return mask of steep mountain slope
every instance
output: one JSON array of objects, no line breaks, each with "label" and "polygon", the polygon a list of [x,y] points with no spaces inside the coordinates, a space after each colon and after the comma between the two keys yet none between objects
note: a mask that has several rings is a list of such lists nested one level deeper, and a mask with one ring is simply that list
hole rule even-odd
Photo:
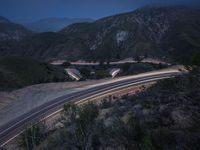
[{"label": "steep mountain slope", "polygon": [[162,56],[163,57],[176,56],[177,59],[177,53],[181,60],[186,55],[188,59],[188,54],[191,54],[200,50],[199,44],[200,34],[200,25],[199,27],[200,19],[200,9],[191,8],[185,7],[144,7],[146,8],[139,9],[133,12],[129,13],[106,18],[99,20],[92,24],[76,24],[68,27],[61,31],[68,36],[72,36],[79,37],[87,41],[89,47],[92,52],[92,55],[98,58],[112,58],[117,57],[117,54],[123,57],[148,54],[149,55],[158,57]]},{"label": "steep mountain slope", "polygon": [[32,34],[32,32],[28,30],[24,27],[21,25],[13,23],[7,19],[3,17],[0,17],[0,41],[10,40],[14,40],[18,41]]},{"label": "steep mountain slope", "polygon": [[[200,52],[200,9],[196,8],[172,6],[170,7],[145,7],[132,12],[109,17],[98,20],[92,23],[78,23],[70,25],[57,33],[42,33],[26,39],[20,42],[14,47],[5,53],[10,54],[31,56],[35,58],[50,60],[51,59],[95,59],[93,60],[102,59],[120,59],[128,57],[136,57],[139,55],[145,55],[162,59],[174,59],[183,62],[189,62],[192,56],[193,55]],[[2,51],[5,51],[3,48]]]},{"label": "steep mountain slope", "polygon": [[45,33],[41,33],[34,36],[28,38],[18,43],[17,44],[18,49],[16,51],[16,48],[12,46],[10,47],[9,54],[5,54],[7,55],[24,56],[30,56],[37,59],[42,59],[47,60],[65,58],[69,58],[72,60],[76,58],[77,59],[85,55],[85,50],[87,53],[87,46],[82,39],[78,38],[76,39],[65,36],[64,34],[51,32],[47,32]]},{"label": "steep mountain slope", "polygon": [[33,31],[40,32],[56,32],[71,24],[81,22],[90,22],[94,21],[92,19],[82,18],[73,18],[75,19],[71,18],[45,18],[47,19],[42,19],[38,21],[31,23],[24,24],[24,26]]}]

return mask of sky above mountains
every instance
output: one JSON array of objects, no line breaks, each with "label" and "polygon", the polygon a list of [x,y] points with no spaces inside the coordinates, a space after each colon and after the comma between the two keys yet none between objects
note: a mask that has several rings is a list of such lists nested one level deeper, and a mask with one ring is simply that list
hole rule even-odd
[{"label": "sky above mountains", "polygon": [[131,11],[142,6],[155,4],[156,5],[175,5],[173,4],[180,5],[200,5],[200,0],[0,0],[0,15],[10,19],[16,22],[31,22],[42,18],[55,17],[63,18],[61,17],[78,18],[87,18],[96,19],[107,16],[120,13]]}]

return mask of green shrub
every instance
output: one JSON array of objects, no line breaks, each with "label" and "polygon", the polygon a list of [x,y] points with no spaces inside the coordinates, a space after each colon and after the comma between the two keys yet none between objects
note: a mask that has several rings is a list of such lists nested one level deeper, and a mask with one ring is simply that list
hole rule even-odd
[{"label": "green shrub", "polygon": [[36,125],[30,125],[32,126],[28,127],[27,128],[20,136],[17,141],[18,146],[26,149],[29,150],[33,149],[43,141],[46,137],[45,133],[46,131],[45,125],[44,123],[40,123]]}]

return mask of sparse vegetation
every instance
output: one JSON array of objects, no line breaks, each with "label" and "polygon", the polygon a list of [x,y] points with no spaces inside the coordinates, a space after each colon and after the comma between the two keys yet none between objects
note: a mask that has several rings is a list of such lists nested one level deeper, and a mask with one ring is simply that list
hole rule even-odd
[{"label": "sparse vegetation", "polygon": [[45,62],[43,62],[35,60],[29,58],[13,57],[5,57],[7,58],[0,59],[0,90],[11,90],[19,88],[30,85],[42,83],[55,82],[70,81],[70,79],[63,69],[58,67],[55,67]]},{"label": "sparse vegetation", "polygon": [[[101,60],[105,61],[128,58],[130,56],[140,60],[139,56],[145,56],[180,62],[188,63],[193,55],[194,54],[199,53],[200,47],[200,38],[199,33],[200,29],[199,24],[199,9],[188,7],[178,7],[146,7],[127,13],[109,17],[90,23],[79,23],[73,24],[56,33],[52,32],[39,33],[34,35],[14,44],[12,42],[2,43],[0,47],[0,56],[16,55],[21,56],[28,56],[39,59],[46,60],[56,59],[79,60]],[[117,42],[118,40],[116,34],[125,31],[127,34],[121,42]],[[5,24],[0,30],[4,33],[8,30],[12,29]],[[138,23],[138,16],[144,24]],[[3,34],[2,39],[4,38],[5,34]],[[13,37],[9,35],[8,38]],[[21,29],[25,34],[25,31]],[[164,28],[166,32],[163,32]],[[15,23],[14,26],[16,28]]]},{"label": "sparse vegetation", "polygon": [[98,115],[98,110],[97,106],[91,103],[86,104],[78,107],[73,104],[69,104],[64,105],[64,110],[62,114],[62,118],[61,122],[65,125],[65,127],[58,130],[56,133],[49,137],[45,146],[44,145],[45,149],[53,150],[56,149],[79,149],[83,150],[89,149],[87,148],[91,146],[91,141],[93,142],[93,146],[95,146],[97,141],[94,141],[95,134],[94,133],[97,127],[97,123],[96,119]]},{"label": "sparse vegetation", "polygon": [[131,75],[141,73],[155,70],[162,69],[166,67],[166,65],[159,64],[143,63],[139,62],[141,63],[126,63],[121,65],[121,69],[122,69],[121,75]]},{"label": "sparse vegetation", "polygon": [[62,65],[63,67],[67,68],[72,65],[71,64],[70,62],[64,62]]},{"label": "sparse vegetation", "polygon": [[90,69],[86,68],[82,68],[80,69],[80,73],[84,78],[88,79],[91,78],[91,73]]},{"label": "sparse vegetation", "polygon": [[103,100],[101,104],[97,106],[97,105],[91,103],[80,106],[76,106],[72,104],[68,104],[64,106],[64,111],[62,115],[61,121],[64,125],[64,127],[60,128],[45,141],[39,148],[48,150],[55,149],[71,149],[76,150],[93,149],[98,150],[109,149],[113,150],[117,149],[128,150],[136,149],[141,150],[169,150],[182,150],[184,149],[199,150],[200,146],[199,142],[200,140],[199,133],[200,135],[200,129],[198,125],[200,122],[200,109],[199,105],[200,81],[199,76],[200,72],[196,69],[190,74],[183,77],[177,77],[174,79],[167,79],[158,83],[146,91],[135,96],[127,96],[120,100],[112,101]]},{"label": "sparse vegetation", "polygon": [[95,74],[95,78],[98,79],[109,77],[111,76],[109,74],[108,71],[104,70],[96,70]]},{"label": "sparse vegetation", "polygon": [[200,66],[200,53],[196,54],[194,54],[191,61],[193,65],[195,65]]},{"label": "sparse vegetation", "polygon": [[[159,81],[157,83],[133,89],[121,97],[114,98],[110,96],[97,103],[90,103],[79,105],[72,103],[68,103],[64,105],[59,119],[55,121],[52,128],[48,130],[45,124],[40,123],[28,126],[26,130],[13,142],[17,149],[36,150],[112,150],[200,150],[200,30],[200,8],[180,6],[167,6],[150,6],[141,8],[129,13],[125,13],[103,18],[92,22],[83,22],[70,25],[58,32],[32,33],[20,25],[13,23],[5,18],[0,17],[0,91],[10,91],[31,85],[45,83],[71,81],[64,69],[77,67],[83,77],[80,81],[87,79],[99,79],[111,77],[110,73],[112,70],[112,77],[120,70],[119,76],[132,75],[164,68],[168,65],[160,64],[144,63],[143,58],[147,58],[157,59],[175,64],[183,64],[190,72],[176,77]],[[89,81],[83,84],[77,83],[69,85],[60,84],[54,88],[34,86],[29,89],[20,90],[16,92],[1,92],[2,130],[7,123],[11,130],[15,126],[19,127],[25,120],[38,119],[39,114],[54,106],[56,110],[67,96],[75,98],[88,91],[95,93],[104,89],[92,86]],[[53,60],[84,61],[99,62],[99,65],[95,65],[89,66],[82,64],[78,66],[66,62],[59,66],[54,66],[48,63]],[[100,87],[108,90],[112,92],[118,88],[119,84],[123,87],[125,83],[131,81],[130,77],[125,80],[118,79],[118,85],[114,86],[114,81],[105,81],[114,88],[111,90],[104,85]],[[130,60],[131,57],[136,63],[115,64],[110,62],[117,61]],[[5,139],[16,132],[14,131],[9,135],[5,135]],[[35,112],[42,106],[46,106],[42,110]],[[28,108],[21,112],[20,109],[24,107]],[[50,100],[56,100],[55,106]],[[32,118],[28,115],[34,111]],[[89,88],[94,88],[90,90],[80,91]],[[4,141],[4,135],[8,132],[2,132]],[[138,83],[143,78],[137,79]],[[132,92],[137,94],[130,96]],[[30,94],[31,89],[35,91]],[[23,115],[31,118],[24,117],[22,122]],[[77,96],[75,92],[80,92]],[[90,94],[86,93],[83,97]],[[106,90],[105,94],[109,94]]]},{"label": "sparse vegetation", "polygon": [[27,126],[27,128],[20,136],[17,140],[17,142],[18,146],[27,150],[31,150],[35,148],[45,139],[47,135],[46,132],[46,128],[44,123],[42,122],[40,123],[39,123],[35,125]]}]

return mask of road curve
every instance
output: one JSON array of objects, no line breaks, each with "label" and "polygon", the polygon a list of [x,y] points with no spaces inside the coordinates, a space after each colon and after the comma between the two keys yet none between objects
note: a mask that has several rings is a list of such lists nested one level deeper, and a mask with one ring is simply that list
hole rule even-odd
[{"label": "road curve", "polygon": [[87,88],[81,91],[65,95],[55,99],[42,105],[37,108],[32,110],[29,112],[14,119],[0,127],[0,147],[4,146],[9,141],[18,135],[28,124],[32,124],[36,123],[47,116],[49,116],[55,112],[61,109],[65,103],[70,101],[75,102],[82,102],[88,99],[89,98],[93,98],[101,95],[106,94],[123,89],[129,87],[139,85],[150,82],[173,77],[176,75],[180,74],[180,72],[176,70],[172,71],[159,72],[155,73],[150,73],[145,75],[134,77],[125,78],[122,80],[117,80],[114,82],[109,82],[105,84],[101,84],[90,88]]}]

